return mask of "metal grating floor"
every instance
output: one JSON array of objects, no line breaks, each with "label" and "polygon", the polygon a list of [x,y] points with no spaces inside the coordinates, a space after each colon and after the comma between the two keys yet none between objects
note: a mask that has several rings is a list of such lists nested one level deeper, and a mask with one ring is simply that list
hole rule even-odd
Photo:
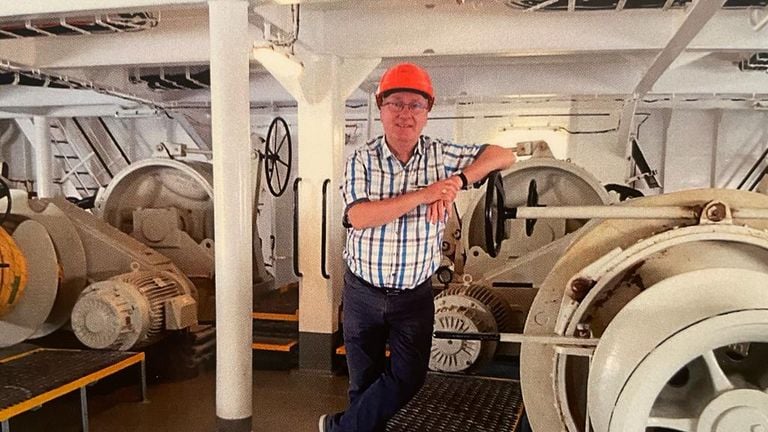
[{"label": "metal grating floor", "polygon": [[0,363],[0,411],[52,390],[133,356],[134,352],[94,351],[45,350],[40,350],[8,361]]},{"label": "metal grating floor", "polygon": [[430,373],[424,386],[414,398],[389,421],[386,432],[514,432],[517,428],[523,413],[522,395],[519,381],[503,379],[466,376],[447,375]]}]

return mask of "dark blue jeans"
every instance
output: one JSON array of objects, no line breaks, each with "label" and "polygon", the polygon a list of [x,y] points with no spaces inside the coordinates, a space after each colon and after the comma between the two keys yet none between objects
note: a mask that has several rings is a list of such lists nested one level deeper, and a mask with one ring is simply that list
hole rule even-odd
[{"label": "dark blue jeans", "polygon": [[[343,328],[349,374],[349,406],[347,410],[334,416],[332,432],[376,432],[383,431],[387,421],[416,394],[424,383],[428,367],[434,316],[434,305],[430,279],[413,289],[394,295],[389,295],[383,290],[370,285],[347,270],[344,277],[343,306]],[[390,360],[385,357],[385,344],[389,342]]]}]

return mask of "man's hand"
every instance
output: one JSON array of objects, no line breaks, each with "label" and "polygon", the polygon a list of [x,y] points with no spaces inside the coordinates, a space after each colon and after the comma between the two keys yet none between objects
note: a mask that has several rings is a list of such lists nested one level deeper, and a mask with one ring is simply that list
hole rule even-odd
[{"label": "man's hand", "polygon": [[429,222],[433,224],[437,224],[441,220],[446,221],[448,216],[448,212],[452,202],[442,201],[444,200],[438,200],[429,205],[427,211],[427,217]]},{"label": "man's hand", "polygon": [[446,211],[455,198],[462,182],[457,176],[433,183],[425,188],[381,200],[360,202],[349,207],[347,215],[350,223],[354,229],[364,229],[379,226],[393,221],[414,208],[425,204],[429,205],[427,215],[430,222],[437,223],[440,217],[444,217]]},{"label": "man's hand", "polygon": [[461,188],[462,182],[458,176],[453,176],[446,179],[433,183],[424,190],[424,199],[423,203],[429,204],[427,211],[427,218],[430,223],[436,224],[438,221],[447,219],[447,212],[455,199],[458,192]]}]

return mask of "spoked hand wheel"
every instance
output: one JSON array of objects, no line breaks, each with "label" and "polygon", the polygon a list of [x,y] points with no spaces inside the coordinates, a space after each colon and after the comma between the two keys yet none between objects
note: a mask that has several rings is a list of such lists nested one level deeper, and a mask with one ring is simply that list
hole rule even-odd
[{"label": "spoked hand wheel", "polygon": [[4,211],[0,215],[0,225],[2,225],[10,214],[12,206],[11,192],[9,186],[4,179],[0,178],[0,203],[3,199],[7,200]]},{"label": "spoked hand wheel", "polygon": [[[528,207],[539,207],[539,197],[538,192],[537,183],[535,179],[531,179],[529,183],[527,200],[526,203]],[[534,231],[534,228],[537,221],[536,219],[525,219],[525,230],[526,236],[531,237]]]},{"label": "spoked hand wheel", "polygon": [[290,133],[287,122],[282,117],[276,117],[271,123],[267,133],[264,159],[265,167],[265,171],[268,187],[273,196],[278,197],[282,195],[286,189],[291,174],[292,158],[292,143]]},{"label": "spoked hand wheel", "polygon": [[505,228],[505,195],[502,178],[500,171],[493,171],[488,175],[486,188],[484,220],[486,250],[491,257],[496,257],[500,251],[501,243],[506,237]]}]

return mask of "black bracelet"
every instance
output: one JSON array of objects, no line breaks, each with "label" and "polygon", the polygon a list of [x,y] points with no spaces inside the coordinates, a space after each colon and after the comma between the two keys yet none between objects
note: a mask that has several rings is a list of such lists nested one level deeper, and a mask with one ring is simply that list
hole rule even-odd
[{"label": "black bracelet", "polygon": [[461,189],[465,191],[468,187],[468,180],[466,176],[463,172],[459,172],[457,175],[460,179],[462,183]]}]

